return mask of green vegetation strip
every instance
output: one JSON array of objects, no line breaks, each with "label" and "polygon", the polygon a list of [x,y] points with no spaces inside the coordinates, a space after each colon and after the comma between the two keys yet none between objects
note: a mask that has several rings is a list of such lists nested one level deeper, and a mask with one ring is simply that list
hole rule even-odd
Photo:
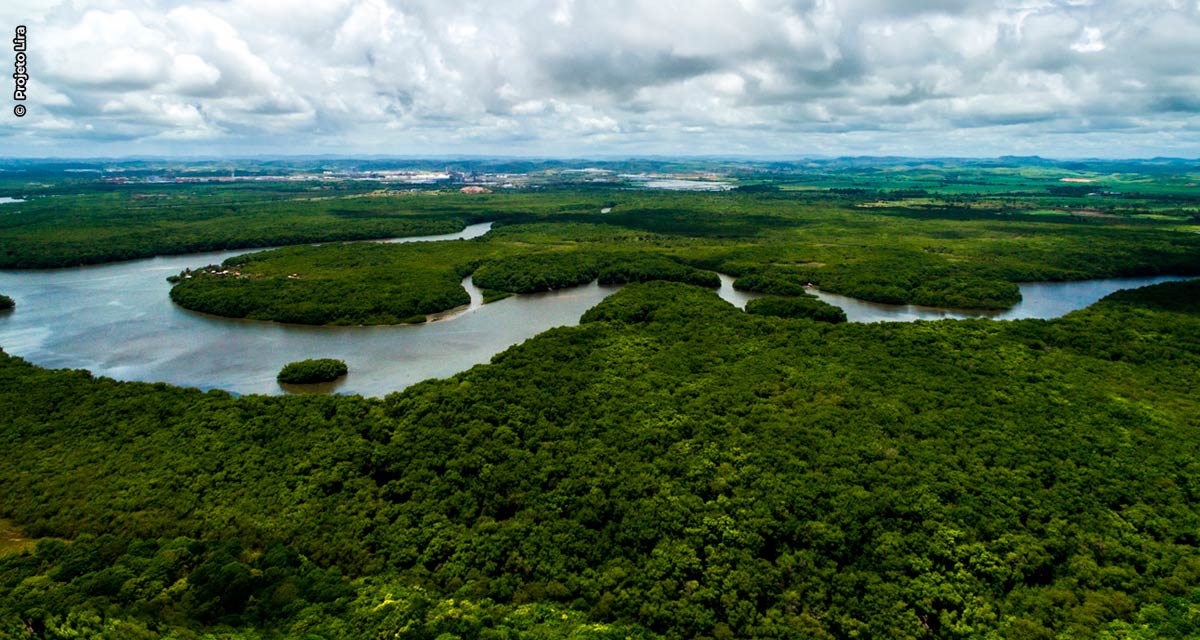
[{"label": "green vegetation strip", "polygon": [[315,242],[453,233],[475,218],[448,205],[431,214],[421,196],[364,197],[361,193],[347,192],[348,186],[280,184],[237,188],[211,185],[132,188],[117,190],[93,190],[34,199],[20,205],[20,210],[0,216],[0,268],[43,268],[71,266],[175,254]]},{"label": "green vegetation strip", "polygon": [[769,316],[788,318],[801,318],[833,323],[845,322],[847,318],[843,310],[827,303],[809,294],[788,298],[773,297],[769,296],[749,301],[746,305],[745,309],[747,313]]},{"label": "green vegetation strip", "polygon": [[[429,314],[467,303],[457,280],[474,272],[492,297],[569,286],[587,281],[634,282],[661,278],[710,286],[713,270],[736,275],[738,288],[775,295],[793,295],[807,284],[869,301],[958,308],[1005,309],[1019,301],[1017,282],[1200,272],[1200,235],[1185,232],[1195,224],[1195,180],[1186,165],[1154,163],[1097,163],[1073,165],[1029,159],[998,162],[825,161],[803,166],[727,167],[745,188],[726,193],[678,193],[558,186],[545,174],[546,189],[473,195],[431,190],[403,194],[352,181],[244,184],[110,185],[49,178],[27,201],[9,205],[0,219],[0,268],[58,267],[175,253],[454,232],[471,222],[494,221],[498,227],[485,243],[448,250],[341,248],[335,244],[230,262],[246,277],[191,279],[172,293],[182,306],[223,316],[311,324],[386,324],[421,321]],[[1071,215],[1034,215],[1045,210]]]},{"label": "green vegetation strip", "polygon": [[[141,183],[109,184],[95,180],[99,174],[137,181],[164,174],[196,175],[196,165],[151,166],[138,162],[96,163],[96,173],[73,173],[68,164],[12,162],[0,172],[0,193],[24,199],[4,206],[0,220],[0,268],[58,267],[190,252],[452,232],[473,221],[528,220],[529,216],[561,215],[588,218],[607,208],[613,224],[637,229],[647,211],[660,218],[664,201],[671,201],[677,211],[653,224],[666,233],[688,232],[703,224],[709,233],[749,233],[795,211],[795,202],[832,204],[845,209],[899,217],[1006,220],[1037,219],[1050,212],[1065,222],[1084,225],[1123,224],[1169,227],[1198,222],[1196,162],[1179,160],[1058,162],[1035,158],[1010,158],[995,160],[921,160],[856,158],[762,163],[643,161],[599,163],[615,173],[719,171],[741,186],[734,192],[723,194],[675,194],[627,190],[628,183],[590,184],[590,174],[557,172],[555,162],[480,163],[460,170],[532,172],[528,182],[542,188],[472,196],[430,187],[350,180],[183,184]],[[296,174],[301,167],[252,165],[240,167],[238,173],[265,175]],[[690,202],[715,198],[722,216],[706,221]],[[750,200],[754,204],[739,217],[726,215]],[[411,165],[444,170],[445,164],[413,161]],[[317,173],[328,164],[319,160],[304,173]],[[199,168],[211,176],[214,167]]]},{"label": "green vegetation strip", "polygon": [[227,394],[94,378],[84,372],[43,370],[0,355],[0,513],[30,538],[63,537],[38,544],[36,553],[0,555],[0,630],[13,637],[187,637],[661,638],[1196,637],[1200,589],[1199,403],[1192,384],[1200,375],[1200,284],[1190,281],[1119,294],[1055,321],[835,324],[743,314],[701,287],[652,281],[628,286],[586,314],[581,326],[551,330],[453,379],[424,382],[382,400],[326,396],[233,398]]}]

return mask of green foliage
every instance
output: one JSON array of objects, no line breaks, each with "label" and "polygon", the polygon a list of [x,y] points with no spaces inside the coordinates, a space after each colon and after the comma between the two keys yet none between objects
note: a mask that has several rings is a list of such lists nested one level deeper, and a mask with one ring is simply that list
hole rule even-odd
[{"label": "green foliage", "polygon": [[294,247],[233,257],[223,265],[183,273],[171,291],[171,300],[186,308],[227,317],[309,324],[366,325],[424,321],[424,316],[467,304],[470,300],[454,264],[476,254],[477,243],[466,241],[397,244],[342,244]]},{"label": "green foliage", "polygon": [[207,541],[185,538],[136,539],[109,535],[94,536],[85,533],[69,543],[44,542],[29,556],[8,556],[0,559],[0,589],[10,606],[24,617],[34,612],[47,627],[60,627],[56,637],[63,636],[63,626],[91,625],[85,612],[106,613],[106,609],[124,610],[125,616],[142,618],[143,622],[198,624],[256,625],[269,626],[291,617],[304,608],[332,604],[354,593],[338,569],[320,569],[294,550],[275,543],[261,550],[246,549],[236,541]]},{"label": "green foliage", "polygon": [[582,285],[597,279],[607,285],[658,279],[719,287],[718,275],[651,252],[651,247],[603,227],[567,224],[510,226],[494,237],[469,241],[428,242],[401,244],[340,244],[292,247],[232,257],[222,265],[189,270],[172,277],[171,299],[186,308],[222,316],[307,324],[388,324],[424,321],[424,316],[468,303],[469,298],[459,279],[471,274],[475,285],[487,291],[486,303],[514,293],[531,293]]},{"label": "green foliage", "polygon": [[944,276],[919,283],[904,298],[911,304],[957,308],[1003,309],[1011,307],[1022,299],[1018,285],[1012,282],[968,276]]},{"label": "green foliage", "polygon": [[348,368],[345,362],[335,359],[308,359],[289,363],[282,368],[277,377],[279,383],[292,384],[306,384],[326,382],[332,381],[347,374]]},{"label": "green foliage", "polygon": [[[788,162],[640,161],[600,162],[615,172],[715,171],[727,174],[739,187],[727,193],[665,193],[587,184],[586,174],[565,174],[554,169],[573,163],[460,161],[460,170],[535,172],[529,178],[546,189],[472,196],[430,189],[412,193],[412,186],[348,181],[116,185],[96,182],[95,174],[64,172],[80,166],[51,162],[3,161],[11,170],[0,172],[0,193],[29,198],[23,203],[6,205],[0,220],[0,268],[58,267],[177,253],[452,232],[471,220],[580,222],[710,240],[772,237],[821,221],[827,209],[850,210],[875,223],[882,217],[895,223],[955,221],[1051,222],[1081,229],[1187,223],[1197,218],[1194,162],[1173,160],[1064,163],[1034,158],[987,160],[922,160],[854,158]],[[88,165],[135,179],[165,174],[196,174],[197,166],[153,166],[136,161]],[[237,169],[240,174],[277,175],[330,168],[329,161],[286,166],[271,161]],[[446,164],[406,160],[404,166],[443,170]],[[202,167],[201,173],[222,174],[227,167]],[[381,163],[348,161],[350,170]],[[1089,184],[1063,183],[1063,178],[1092,180]]]},{"label": "green foliage", "polygon": [[586,284],[599,276],[599,262],[593,254],[576,251],[548,252],[506,257],[484,263],[473,273],[473,280],[480,288],[519,293],[528,293],[566,288]]},{"label": "green foliage", "polygon": [[[836,268],[821,271],[809,270],[794,272],[772,268],[742,276],[735,281],[735,288],[777,296],[799,296],[805,294],[805,285],[819,283],[825,289],[865,300],[894,304],[913,304],[939,307],[989,309],[1005,309],[1020,301],[1020,290],[1016,283],[967,275],[913,274],[886,271],[882,263],[857,272]],[[904,269],[893,263],[892,269]]]},{"label": "green foliage", "polygon": [[1200,589],[1194,588],[1188,592],[1167,596],[1159,603],[1152,603],[1140,608],[1133,622],[1117,621],[1113,623],[1098,636],[1106,640],[1113,639],[1181,639],[1200,637]]},{"label": "green foliage", "polygon": [[1197,284],[1180,282],[1116,296],[1056,321],[974,321],[871,325],[810,323],[742,313],[705,288],[656,281],[629,285],[587,313],[579,327],[552,330],[450,380],[425,382],[381,400],[333,396],[249,397],[95,378],[81,372],[43,370],[0,356],[0,517],[12,518],[28,537],[62,536],[71,543],[41,542],[35,554],[0,556],[0,628],[19,637],[29,623],[51,635],[149,637],[209,633],[295,637],[635,637],[1187,637],[1194,634],[1194,585],[1200,584],[1199,496],[1199,404],[1191,384],[1200,374],[1200,319],[1192,309]]},{"label": "green foliage", "polygon": [[720,277],[715,273],[681,264],[662,256],[646,253],[629,253],[606,256],[598,276],[600,284],[621,284],[659,280],[691,284],[712,288],[720,288]]},{"label": "green foliage", "polygon": [[1150,287],[1119,291],[1107,297],[1104,303],[1110,305],[1124,305],[1157,310],[1191,314],[1200,314],[1200,280],[1181,281],[1170,286]]},{"label": "green foliage", "polygon": [[758,315],[786,318],[801,318],[830,323],[840,323],[846,321],[846,313],[841,309],[827,303],[811,295],[806,294],[802,296],[786,298],[774,297],[765,297],[752,300],[747,303],[745,309],[747,313]]},{"label": "green foliage", "polygon": [[322,569],[294,550],[276,543],[261,549],[248,549],[237,541],[178,538],[145,539],[84,535],[69,545],[44,543],[30,556],[0,558],[0,638],[101,638],[115,640],[192,637],[251,638],[380,638],[405,633],[413,637],[578,638],[618,640],[644,631],[628,625],[595,624],[579,613],[547,604],[520,605],[500,604],[489,599],[443,598],[419,586],[378,578],[350,580],[335,568]]},{"label": "green foliage", "polygon": [[[726,321],[738,315],[735,309],[721,302],[715,293],[691,287],[682,287],[664,282],[650,282],[634,287],[629,287],[618,295],[607,298],[603,303],[585,312],[581,319],[581,324],[610,321],[630,324],[669,321],[685,321],[696,308],[708,310],[707,319]],[[723,316],[712,316],[714,303],[722,306],[715,307],[723,312]]]},{"label": "green foliage", "polygon": [[[451,231],[469,221],[496,220],[494,233],[470,242],[296,247],[236,257],[225,265],[181,274],[171,297],[186,307],[229,316],[311,323],[372,324],[408,321],[468,302],[459,281],[471,274],[487,299],[590,282],[631,283],[584,315],[581,326],[549,331],[451,379],[422,383],[382,400],[335,396],[243,397],[44,370],[0,353],[0,514],[22,528],[0,554],[0,637],[225,638],[760,638],[1193,637],[1200,580],[1199,402],[1192,387],[1200,374],[1200,284],[1178,283],[1118,294],[1056,321],[830,324],[771,317],[815,314],[808,297],[754,301],[743,314],[703,287],[716,287],[714,270],[738,276],[737,287],[778,296],[802,296],[806,284],[875,301],[1000,309],[1017,302],[1017,281],[1200,272],[1200,236],[1142,216],[1195,203],[1181,169],[1086,165],[825,163],[747,168],[758,187],[719,195],[571,189],[464,197],[446,192],[367,198],[356,185],[157,187],[127,191],[68,186],[0,218],[0,266],[55,266],[181,251]],[[1129,197],[1058,186],[1067,170],[1092,174]]]},{"label": "green foliage", "polygon": [[[0,219],[0,267],[50,267],[182,252],[454,231],[469,221],[495,221],[493,239],[456,256],[445,255],[411,268],[398,256],[391,272],[356,275],[327,263],[343,250],[326,244],[300,264],[298,254],[279,256],[279,263],[305,275],[309,282],[203,283],[181,279],[177,300],[186,307],[226,316],[316,324],[389,324],[463,304],[463,292],[427,270],[453,270],[464,276],[483,266],[484,281],[509,282],[508,293],[546,290],[584,282],[588,275],[618,282],[663,278],[708,286],[712,275],[681,271],[672,263],[739,276],[739,287],[772,295],[796,295],[800,286],[812,282],[826,290],[873,301],[960,308],[1005,309],[1020,300],[1016,282],[1200,272],[1200,235],[1182,232],[1197,214],[1187,163],[1093,163],[1058,165],[1011,158],[1001,162],[939,161],[914,165],[900,160],[725,167],[748,188],[719,194],[588,189],[566,177],[540,179],[571,186],[474,196],[442,192],[380,195],[355,182],[112,186],[78,184],[67,178],[53,197],[33,198]],[[1097,181],[1086,186],[1061,183],[1063,177]],[[273,258],[255,266],[268,270]]]},{"label": "green foliage", "polygon": [[0,311],[10,310],[15,307],[15,303],[13,299],[7,296],[0,294]]},{"label": "green foliage", "polygon": [[765,272],[753,273],[737,278],[734,283],[734,287],[739,290],[761,293],[776,296],[801,296],[807,293],[805,285],[797,277],[771,270]]},{"label": "green foliage", "polygon": [[720,279],[716,274],[679,263],[666,257],[646,252],[603,253],[582,249],[568,252],[550,252],[515,255],[484,263],[474,274],[474,283],[484,288],[519,293],[530,293],[581,285],[598,279],[601,284],[620,284],[661,280],[680,282],[715,288],[720,287]]},{"label": "green foliage", "polygon": [[606,284],[665,280],[718,287],[716,271],[734,274],[736,288],[779,296],[801,295],[808,283],[829,291],[876,302],[976,309],[1005,309],[1020,301],[1018,282],[1171,273],[1200,273],[1200,235],[1146,227],[1078,226],[1050,222],[916,219],[880,215],[875,209],[851,212],[783,194],[704,194],[643,196],[623,215],[580,213],[559,193],[513,199],[513,205],[539,199],[566,210],[535,213],[495,213],[503,219],[490,235],[471,241],[393,245],[339,244],[274,250],[229,259],[225,266],[180,274],[171,295],[182,307],[223,316],[311,324],[391,324],[452,308],[469,301],[458,280],[472,274],[476,285],[493,292],[528,293],[581,285],[596,279]]},{"label": "green foliage", "polygon": [[507,292],[488,289],[482,289],[483,301],[485,304],[497,301],[509,297],[515,294]]},{"label": "green foliage", "polygon": [[431,211],[428,196],[363,197],[364,186],[345,184],[276,184],[257,187],[208,185],[131,187],[116,191],[90,190],[35,199],[21,205],[20,213],[0,216],[0,268],[47,268],[142,258],[156,255],[225,250],[315,242],[452,233],[476,218],[447,206]]},{"label": "green foliage", "polygon": [[775,193],[779,191],[779,187],[777,185],[767,184],[754,184],[750,185],[741,185],[735,188],[735,191],[743,193]]}]

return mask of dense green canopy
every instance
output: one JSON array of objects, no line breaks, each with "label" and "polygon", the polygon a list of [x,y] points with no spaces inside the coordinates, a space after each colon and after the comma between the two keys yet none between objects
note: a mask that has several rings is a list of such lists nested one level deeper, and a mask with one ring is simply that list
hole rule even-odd
[{"label": "dense green canopy", "polygon": [[1176,283],[1120,294],[1057,321],[832,324],[745,314],[697,286],[653,282],[628,286],[591,311],[579,327],[552,330],[450,380],[425,382],[381,401],[350,397],[248,397],[94,378],[83,372],[41,370],[9,357],[0,358],[0,512],[32,538],[45,538],[34,555],[0,555],[0,629],[18,637],[28,627],[55,636],[159,637],[186,629],[306,637],[561,637],[1186,638],[1200,633],[1193,611],[1200,603],[1199,401],[1192,387],[1200,375],[1200,283]]},{"label": "dense green canopy", "polygon": [[806,318],[824,322],[837,323],[847,321],[847,316],[843,310],[827,303],[809,294],[788,298],[770,296],[751,300],[746,305],[746,312],[753,314],[789,318]]},{"label": "dense green canopy", "polygon": [[[730,168],[745,189],[727,193],[678,194],[617,189],[563,173],[559,186],[470,196],[433,189],[400,193],[353,181],[211,185],[113,185],[0,176],[35,192],[0,219],[0,267],[51,267],[198,250],[324,242],[250,254],[179,275],[170,297],[182,306],[226,316],[314,324],[410,323],[469,301],[461,281],[470,275],[488,299],[591,282],[628,283],[571,327],[553,329],[451,379],[426,381],[380,400],[338,396],[247,396],[97,378],[86,372],[45,370],[0,353],[0,638],[417,638],[421,639],[826,638],[1192,638],[1200,635],[1200,395],[1200,283],[1175,283],[1117,294],[1062,319],[854,324],[804,293],[806,285],[867,300],[968,308],[1007,308],[1019,300],[1018,282],[1200,272],[1194,175],[1172,163],[1113,164],[1081,186],[1062,182],[1091,165],[879,162],[763,163]],[[482,220],[496,223],[488,236],[468,241],[382,245],[331,241],[452,232]],[[717,273],[733,275],[739,289],[769,294],[740,311],[716,297]]]}]

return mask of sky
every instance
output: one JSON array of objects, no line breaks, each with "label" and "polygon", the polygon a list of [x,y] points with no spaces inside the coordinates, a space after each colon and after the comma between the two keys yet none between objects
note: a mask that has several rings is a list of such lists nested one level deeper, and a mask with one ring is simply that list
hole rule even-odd
[{"label": "sky", "polygon": [[0,26],[9,42],[18,24],[27,27],[28,87],[25,116],[18,118],[11,99],[0,110],[0,156],[37,157],[345,154],[605,157],[699,155],[766,157],[826,155],[1121,157],[1200,157],[1200,0],[494,0],[477,3],[436,0],[127,0],[6,0],[0,4]]}]

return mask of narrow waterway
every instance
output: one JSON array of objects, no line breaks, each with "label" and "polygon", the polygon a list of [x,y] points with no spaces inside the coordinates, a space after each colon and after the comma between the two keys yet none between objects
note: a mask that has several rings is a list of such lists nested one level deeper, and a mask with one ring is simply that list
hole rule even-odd
[{"label": "narrow waterway", "polygon": [[[1000,320],[1010,320],[1034,318],[1053,319],[1086,307],[1119,290],[1138,288],[1159,283],[1194,279],[1194,276],[1152,276],[1102,279],[1068,282],[1036,282],[1019,284],[1022,300],[1012,308],[1002,311],[986,311],[875,303],[812,288],[809,292],[824,301],[842,309],[850,322],[909,322],[921,320],[988,318]],[[720,297],[743,310],[747,302],[764,295],[734,289],[732,276],[721,274]]]},{"label": "narrow waterway", "polygon": [[984,311],[934,308],[911,305],[891,305],[868,302],[849,297],[817,290],[811,291],[817,297],[844,310],[850,322],[902,321],[979,318],[990,318],[1000,320],[1011,320],[1033,318],[1048,319],[1057,318],[1076,310],[1082,309],[1117,291],[1173,281],[1190,280],[1191,276],[1154,276],[1148,277],[1113,278],[1070,282],[1046,282],[1024,283],[1019,284],[1022,299],[1017,305],[1005,311]]}]

